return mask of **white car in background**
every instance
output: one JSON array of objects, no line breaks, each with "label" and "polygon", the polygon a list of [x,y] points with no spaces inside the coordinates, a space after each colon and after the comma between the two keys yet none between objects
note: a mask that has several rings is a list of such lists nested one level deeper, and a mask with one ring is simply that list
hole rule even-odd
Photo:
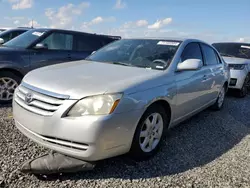
[{"label": "white car in background", "polygon": [[237,93],[239,97],[245,97],[247,94],[250,88],[250,44],[248,43],[222,42],[224,43],[216,43],[212,44],[219,52],[222,56],[226,63],[229,65],[231,77],[230,78],[229,89],[233,89],[237,90]]}]

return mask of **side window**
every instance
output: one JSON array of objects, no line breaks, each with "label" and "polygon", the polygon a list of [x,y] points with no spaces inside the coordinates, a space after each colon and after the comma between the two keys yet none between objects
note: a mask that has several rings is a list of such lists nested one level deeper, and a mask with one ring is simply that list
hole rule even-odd
[{"label": "side window", "polygon": [[77,36],[76,45],[76,51],[92,52],[93,51],[97,50],[101,47],[102,47],[101,41],[99,37],[87,35],[79,35]]},{"label": "side window", "polygon": [[201,44],[202,49],[204,56],[205,60],[205,64],[208,65],[215,65],[219,63],[218,60],[218,58],[215,52],[212,48],[207,45],[203,44]]},{"label": "side window", "polygon": [[26,31],[14,31],[13,33],[12,31],[11,39],[15,38],[16,37],[25,32]]},{"label": "side window", "polygon": [[49,50],[72,50],[73,48],[73,35],[69,34],[59,33],[52,33],[41,42],[40,43],[47,45]]},{"label": "side window", "polygon": [[188,59],[201,59],[199,60],[203,61],[202,56],[202,55],[199,44],[197,43],[191,43],[187,45],[183,51],[182,55],[181,56],[181,62],[182,62]]},{"label": "side window", "polygon": [[11,33],[8,33],[0,37],[6,42],[8,41],[11,40]]}]

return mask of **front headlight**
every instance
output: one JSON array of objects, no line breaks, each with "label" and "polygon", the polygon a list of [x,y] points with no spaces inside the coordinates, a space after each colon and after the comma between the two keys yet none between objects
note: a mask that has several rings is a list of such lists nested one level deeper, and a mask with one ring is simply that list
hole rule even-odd
[{"label": "front headlight", "polygon": [[67,116],[76,117],[87,115],[104,115],[111,114],[115,109],[119,103],[120,100],[122,96],[121,92],[117,94],[114,94],[100,95],[88,97],[81,100],[76,103],[70,110],[67,115]]},{"label": "front headlight", "polygon": [[246,65],[244,64],[229,64],[230,69],[237,70],[243,70],[244,69]]}]

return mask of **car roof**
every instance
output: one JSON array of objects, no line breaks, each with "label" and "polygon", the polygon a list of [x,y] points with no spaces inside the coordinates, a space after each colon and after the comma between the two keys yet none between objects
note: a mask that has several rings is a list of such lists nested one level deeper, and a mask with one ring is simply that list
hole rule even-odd
[{"label": "car roof", "polygon": [[6,30],[11,29],[13,28],[1,27],[0,29],[2,30]]},{"label": "car roof", "polygon": [[244,42],[215,42],[213,43],[211,44],[250,44],[250,43]]},{"label": "car roof", "polygon": [[122,37],[113,35],[108,35],[93,33],[89,33],[81,31],[70,30],[64,29],[47,28],[34,28],[37,29],[41,29],[51,31],[62,31],[76,33],[90,35],[103,36],[101,37],[115,38],[119,39]]},{"label": "car roof", "polygon": [[133,37],[127,37],[123,39],[139,39],[144,40],[142,39],[149,40],[165,40],[174,41],[185,42],[183,41],[188,42],[197,42],[208,43],[199,39],[191,38],[186,38],[170,37],[135,37],[137,38]]},{"label": "car roof", "polygon": [[21,30],[21,31],[25,30],[29,30],[33,28],[20,27],[18,28],[12,28],[4,30],[6,31],[17,31]]}]

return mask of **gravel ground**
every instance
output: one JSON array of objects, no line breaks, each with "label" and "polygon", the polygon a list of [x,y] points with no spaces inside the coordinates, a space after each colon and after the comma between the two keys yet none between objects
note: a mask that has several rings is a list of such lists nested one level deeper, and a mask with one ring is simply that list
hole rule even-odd
[{"label": "gravel ground", "polygon": [[219,112],[213,112],[209,110],[204,111],[170,131],[168,138],[161,151],[151,160],[139,163],[134,162],[123,156],[101,162],[94,171],[50,177],[39,177],[23,174],[19,172],[20,165],[26,160],[42,154],[47,150],[35,144],[20,134],[14,126],[11,114],[11,108],[4,107],[0,107],[0,187],[20,188],[57,187],[142,187],[199,187],[203,188],[208,187],[250,187],[250,96],[243,99],[231,97],[227,97],[223,110]]}]

